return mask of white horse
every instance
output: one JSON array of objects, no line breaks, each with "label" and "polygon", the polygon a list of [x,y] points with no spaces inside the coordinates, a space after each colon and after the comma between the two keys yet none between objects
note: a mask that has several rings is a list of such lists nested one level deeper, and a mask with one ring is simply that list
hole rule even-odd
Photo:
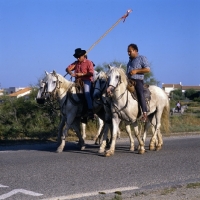
[{"label": "white horse", "polygon": [[[102,104],[104,108],[105,114],[105,120],[110,124],[111,124],[111,120],[112,116],[110,105],[110,97],[109,99],[106,95],[107,81],[107,76],[105,72],[101,71],[97,76],[97,77],[94,83],[94,87],[93,98],[95,103],[96,101],[96,104]],[[130,139],[130,150],[133,151],[134,151],[134,140],[132,136],[131,131],[129,124],[125,124],[126,130],[127,133]],[[103,132],[103,140],[100,146],[99,153],[104,153],[105,151],[106,146],[106,142],[108,131],[104,131],[106,132]],[[120,129],[118,127],[117,133],[119,139],[120,137]],[[110,126],[109,129],[110,127],[111,134],[112,136],[112,127]]]},{"label": "white horse", "polygon": [[[50,95],[49,93],[45,91],[46,84],[42,79],[40,82],[40,86],[38,91],[36,99],[39,104],[43,104],[48,100],[50,100]],[[101,135],[100,135],[104,124],[103,120],[96,116],[98,128],[97,133],[94,138],[95,144],[101,143],[97,141],[100,141],[101,137]],[[86,123],[81,122],[81,133],[84,140],[85,140],[87,136],[86,133]],[[61,124],[60,122],[59,129],[59,134],[57,135],[61,135],[63,129],[65,124],[65,119],[63,115],[62,114]],[[52,104],[54,104],[57,102],[52,102],[50,101],[52,107],[56,107]],[[94,77],[94,79],[97,73],[95,70]],[[120,132],[118,132],[118,136],[120,139]]]},{"label": "white horse", "polygon": [[187,111],[188,106],[186,105],[182,105],[184,106],[181,106],[180,112],[176,109],[178,108],[173,107],[175,108],[170,109],[170,114],[173,115],[174,113],[178,113],[183,114],[186,109]]},{"label": "white horse", "polygon": [[[144,142],[144,137],[142,141],[139,133],[137,119],[141,118],[141,111],[137,99],[133,98],[131,94],[127,89],[128,82],[127,81],[127,77],[124,70],[122,68],[114,67],[109,66],[109,71],[107,72],[108,78],[108,83],[107,92],[111,97],[112,122],[113,126],[113,137],[110,149],[106,152],[105,156],[109,156],[114,154],[115,150],[116,140],[117,131],[119,126],[120,121],[122,120],[128,123],[133,124],[135,133],[139,143],[139,153],[145,153]],[[158,143],[155,150],[161,149],[163,143],[160,132],[161,122],[162,122],[163,127],[167,132],[169,128],[169,101],[167,96],[164,91],[160,88],[156,86],[148,86],[151,93],[151,97],[149,105],[150,105],[150,109],[148,113],[148,117],[149,121],[152,125],[153,129],[153,135],[150,141],[150,149],[155,148],[155,144],[158,137]]]},{"label": "white horse", "polygon": [[[81,98],[78,96],[74,82],[69,81],[65,79],[62,75],[58,74],[54,71],[51,73],[46,72],[46,76],[40,84],[40,88],[37,95],[37,101],[40,103],[41,99],[53,101],[58,101],[59,103],[62,116],[61,121],[59,125],[58,138],[59,146],[57,149],[58,153],[63,151],[65,144],[65,139],[70,128],[74,130],[76,134],[79,139],[79,145],[81,150],[85,149],[84,141],[81,134],[81,129],[80,125],[81,119],[81,113],[83,108],[83,104]],[[66,127],[63,129],[64,125]]]}]

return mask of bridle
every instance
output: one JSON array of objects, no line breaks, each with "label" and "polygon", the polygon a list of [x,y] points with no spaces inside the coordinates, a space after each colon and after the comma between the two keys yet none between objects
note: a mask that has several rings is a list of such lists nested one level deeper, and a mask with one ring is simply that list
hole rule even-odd
[{"label": "bridle", "polygon": [[43,89],[43,91],[41,93],[41,98],[44,98],[46,103],[51,106],[54,108],[52,109],[59,110],[60,108],[61,107],[57,105],[59,105],[58,103],[58,99],[56,94],[56,90],[60,88],[60,82],[57,75],[53,73],[53,74],[50,75],[57,77],[56,78],[56,85],[54,89],[53,88],[52,92],[48,92],[47,90],[48,86],[48,83],[44,81],[42,83],[44,84]]},{"label": "bridle", "polygon": [[[94,83],[94,90],[98,90],[100,93],[100,100],[94,99],[92,100],[94,100],[96,104],[101,105],[103,105],[109,107],[110,103],[106,100],[107,101],[103,100],[103,97],[102,99],[103,95],[105,92],[107,85],[108,80],[107,78],[103,78],[103,79],[98,77],[95,81]],[[96,86],[96,82],[99,81],[99,87],[95,87]]]},{"label": "bridle", "polygon": [[[112,100],[112,99],[111,97],[111,101],[114,107],[115,111],[115,113],[117,113],[119,117],[121,115],[121,111],[125,109],[127,107],[128,103],[128,93],[127,86],[125,90],[118,98],[117,96],[116,100],[119,101],[125,94],[126,92],[127,94],[127,96],[125,105],[121,108],[119,109],[117,106],[117,104],[116,106]],[[119,79],[117,84],[115,85],[117,86],[109,85],[110,86],[114,88],[115,91],[117,87],[118,88],[121,83],[122,83],[121,76],[122,75],[119,75]]]}]

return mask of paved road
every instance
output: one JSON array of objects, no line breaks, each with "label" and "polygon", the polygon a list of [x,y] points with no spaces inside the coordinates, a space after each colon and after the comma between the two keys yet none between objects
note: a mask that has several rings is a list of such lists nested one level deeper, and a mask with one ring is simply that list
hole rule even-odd
[{"label": "paved road", "polygon": [[169,186],[175,186],[192,182],[200,182],[200,135],[183,136],[164,138],[164,145],[162,150],[157,152],[147,150],[144,155],[140,155],[135,152],[129,152],[129,143],[127,139],[117,140],[116,152],[114,156],[108,158],[97,154],[98,146],[94,145],[92,141],[87,141],[87,145],[85,151],[78,151],[76,147],[76,143],[67,143],[63,153],[58,154],[54,153],[56,148],[56,144],[34,145],[23,145],[4,147],[0,147],[0,199],[13,200],[31,200],[46,199],[50,200],[63,199],[113,199],[115,190],[121,192],[124,198],[135,192],[153,189],[157,189]]}]

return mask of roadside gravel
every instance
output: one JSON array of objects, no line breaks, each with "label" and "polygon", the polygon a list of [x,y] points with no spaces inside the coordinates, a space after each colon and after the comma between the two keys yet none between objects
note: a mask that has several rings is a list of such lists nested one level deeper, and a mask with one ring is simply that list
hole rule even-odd
[{"label": "roadside gravel", "polygon": [[189,185],[180,186],[176,187],[167,188],[156,190],[152,190],[141,192],[143,191],[137,192],[136,192],[132,195],[128,197],[123,198],[123,196],[118,195],[118,198],[116,195],[116,199],[127,200],[200,200],[200,183],[195,184],[194,182],[193,187],[188,187]]}]

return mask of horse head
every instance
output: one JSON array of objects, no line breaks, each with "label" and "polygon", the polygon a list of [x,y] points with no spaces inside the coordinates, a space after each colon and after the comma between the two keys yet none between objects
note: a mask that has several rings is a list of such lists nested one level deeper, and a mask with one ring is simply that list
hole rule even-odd
[{"label": "horse head", "polygon": [[46,84],[43,80],[40,80],[39,87],[40,85],[37,95],[36,100],[38,104],[44,104],[46,99],[48,98],[48,94],[45,92]]},{"label": "horse head", "polygon": [[112,96],[114,90],[123,82],[125,84],[127,84],[127,80],[124,69],[123,69],[120,64],[120,67],[114,67],[109,65],[109,69],[107,73],[108,79],[108,83],[107,92],[108,96]]},{"label": "horse head", "polygon": [[94,86],[93,99],[100,99],[101,96],[106,93],[107,80],[107,76],[105,72],[101,71],[97,74],[96,75],[94,82]]}]

